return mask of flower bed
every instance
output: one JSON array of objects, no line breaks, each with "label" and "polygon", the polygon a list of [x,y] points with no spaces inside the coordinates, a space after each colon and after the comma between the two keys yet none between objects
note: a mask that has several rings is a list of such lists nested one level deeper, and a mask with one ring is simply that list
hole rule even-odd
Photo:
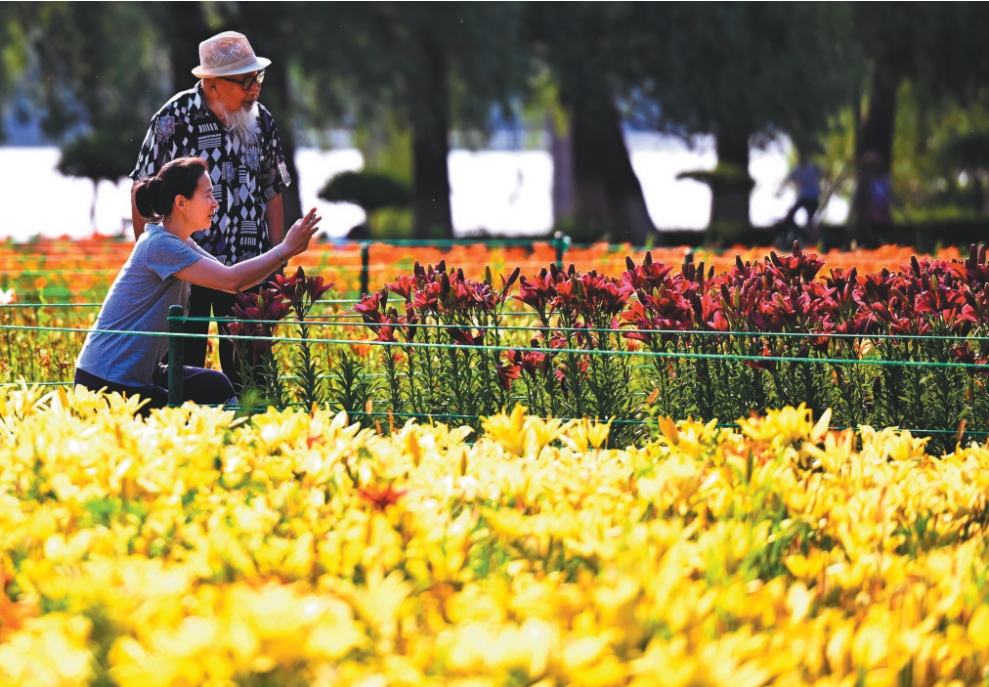
[{"label": "flower bed", "polygon": [[480,437],[464,429],[409,424],[385,438],[329,413],[269,412],[244,422],[221,410],[188,406],[133,418],[133,404],[84,392],[48,394],[25,388],[0,395],[0,683],[14,685],[496,685],[709,685],[966,684],[981,683],[989,656],[989,609],[985,576],[989,450],[977,445],[934,459],[909,432],[832,430],[801,407],[743,420],[737,429],[661,420],[659,439],[638,449],[603,449],[610,427],[589,422],[544,421],[517,411],[489,418]]},{"label": "flower bed", "polygon": [[[864,273],[856,267],[825,270],[822,257],[799,253],[749,262],[738,256],[725,273],[696,259],[673,269],[644,252],[640,261],[627,256],[623,275],[551,268],[529,273],[519,265],[499,281],[489,268],[477,280],[461,267],[415,267],[364,299],[347,318],[346,303],[319,301],[327,282],[301,273],[243,307],[245,322],[234,326],[245,336],[271,333],[290,338],[299,346],[247,339],[240,341],[252,402],[330,404],[372,425],[386,426],[410,417],[434,417],[479,428],[480,417],[521,402],[545,417],[593,417],[614,421],[612,436],[621,444],[643,437],[642,422],[657,414],[732,422],[752,412],[804,403],[817,414],[832,407],[836,426],[894,426],[933,432],[932,448],[950,451],[958,437],[983,438],[989,428],[989,388],[986,384],[987,266],[984,255],[974,251],[965,261],[909,257],[899,270]],[[95,314],[94,308],[21,307],[16,303],[0,309],[4,327],[0,379],[63,382],[69,379],[82,334]],[[370,328],[374,341],[363,343],[358,321]],[[295,328],[277,323],[290,310]]]},{"label": "flower bed", "polygon": [[[355,308],[383,348],[380,366],[386,380],[374,401],[396,414],[445,414],[463,418],[493,413],[520,400],[545,416],[630,420],[656,414],[728,421],[770,408],[805,403],[817,414],[833,407],[838,426],[894,426],[939,431],[938,446],[948,449],[968,425],[984,435],[989,417],[989,388],[985,385],[989,327],[989,270],[984,249],[964,260],[912,259],[899,270],[859,275],[857,269],[834,269],[822,276],[823,260],[814,254],[775,255],[754,263],[740,259],[724,274],[688,261],[678,269],[654,261],[648,252],[640,265],[629,258],[621,278],[552,267],[529,280],[516,270],[496,287],[489,271],[483,282],[467,278],[462,270],[439,266],[420,268],[366,298]],[[514,301],[528,307],[529,320],[508,323],[506,305]],[[631,425],[620,431],[621,441],[628,441],[636,431]],[[389,304],[389,296],[398,299],[404,313]],[[517,279],[520,293],[510,295]]]},{"label": "flower bed", "polygon": [[[24,302],[39,302],[39,293],[50,302],[100,301],[134,246],[132,242],[104,238],[72,241],[44,239],[30,244],[0,243],[0,289],[14,288]],[[436,264],[442,260],[461,267],[470,278],[482,279],[486,268],[502,273],[521,266],[523,276],[532,277],[556,258],[554,246],[548,242],[535,242],[528,246],[510,247],[489,247],[482,243],[466,243],[445,248],[393,246],[382,242],[369,245],[369,280],[372,290],[409,272],[415,263]],[[293,264],[336,284],[340,293],[347,295],[359,293],[361,262],[360,244],[314,243],[306,253],[293,259]],[[638,263],[643,259],[645,249],[605,244],[568,247],[564,262],[575,264],[578,270],[618,274],[623,269],[625,257],[630,254]],[[731,268],[737,254],[744,260],[760,260],[768,254],[769,248],[737,246],[716,251],[701,248],[670,247],[653,249],[653,258],[667,264],[679,264],[688,252],[720,273]],[[861,273],[897,268],[914,254],[913,249],[886,246],[875,250],[831,251],[824,256],[830,266],[847,269],[855,265]],[[958,250],[952,246],[931,257],[948,260],[959,258]]]}]

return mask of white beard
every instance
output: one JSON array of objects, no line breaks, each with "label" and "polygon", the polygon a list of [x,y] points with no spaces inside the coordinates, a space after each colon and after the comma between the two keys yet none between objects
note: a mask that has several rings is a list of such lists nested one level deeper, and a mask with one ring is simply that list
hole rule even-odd
[{"label": "white beard", "polygon": [[227,127],[233,137],[245,147],[256,147],[260,140],[261,129],[260,124],[260,113],[258,103],[254,102],[249,109],[240,108],[235,111],[226,111]]}]

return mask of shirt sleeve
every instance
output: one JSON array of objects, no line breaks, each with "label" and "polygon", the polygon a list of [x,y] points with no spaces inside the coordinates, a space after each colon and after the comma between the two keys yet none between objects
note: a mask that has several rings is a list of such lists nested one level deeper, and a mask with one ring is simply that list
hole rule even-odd
[{"label": "shirt sleeve", "polygon": [[153,150],[155,142],[154,130],[155,124],[153,120],[141,148],[135,168],[128,176],[136,182],[153,175],[158,172],[154,168]]},{"label": "shirt sleeve", "polygon": [[261,191],[264,202],[268,202],[292,183],[279,135],[274,120],[266,110],[263,115],[264,119],[264,129],[269,132],[264,143],[265,149],[262,157],[261,182]]},{"label": "shirt sleeve", "polygon": [[172,277],[175,273],[188,267],[202,259],[203,255],[180,239],[169,234],[162,232],[153,237],[147,248],[146,258],[148,267],[164,280]]},{"label": "shirt sleeve", "polygon": [[186,243],[190,247],[195,251],[200,254],[201,257],[211,260],[219,264],[223,264],[218,258],[209,253],[201,247],[190,238]]},{"label": "shirt sleeve", "polygon": [[171,157],[172,139],[175,133],[176,123],[176,118],[168,108],[159,112],[152,118],[134,169],[129,175],[135,182],[155,175]]}]

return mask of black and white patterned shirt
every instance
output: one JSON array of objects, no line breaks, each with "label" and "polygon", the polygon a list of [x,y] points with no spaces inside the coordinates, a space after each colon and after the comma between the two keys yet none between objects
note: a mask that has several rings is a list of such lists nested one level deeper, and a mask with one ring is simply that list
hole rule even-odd
[{"label": "black and white patterned shirt", "polygon": [[256,145],[244,145],[237,136],[232,136],[206,104],[200,83],[194,88],[177,94],[153,116],[136,165],[130,176],[135,181],[154,175],[169,161],[184,156],[200,157],[207,162],[214,195],[219,207],[210,229],[194,233],[192,238],[204,249],[228,266],[254,257],[270,249],[271,244],[264,213],[266,203],[292,184],[273,117],[267,109],[259,104],[261,136]]}]

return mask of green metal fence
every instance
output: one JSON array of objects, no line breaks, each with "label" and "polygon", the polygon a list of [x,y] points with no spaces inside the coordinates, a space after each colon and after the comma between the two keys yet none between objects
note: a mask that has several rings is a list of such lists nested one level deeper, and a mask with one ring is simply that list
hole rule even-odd
[{"label": "green metal fence", "polygon": [[[665,331],[547,327],[528,312],[508,309],[492,322],[402,324],[400,328],[417,333],[412,339],[374,340],[378,331],[367,327],[353,310],[356,299],[321,300],[307,322],[310,330],[304,342],[316,355],[310,376],[321,401],[347,411],[367,424],[389,424],[411,418],[462,422],[477,427],[482,416],[522,402],[534,413],[563,418],[593,416],[629,430],[617,434],[635,439],[658,417],[717,419],[728,425],[751,412],[803,403],[818,416],[830,407],[833,427],[894,426],[908,429],[948,450],[955,442],[989,438],[989,374],[987,366],[958,359],[951,351],[962,344],[989,348],[986,337],[780,333],[728,331]],[[0,372],[4,383],[70,384],[75,357],[100,305],[96,302],[49,302],[42,297],[36,302],[0,305]],[[285,391],[278,404],[306,406],[296,352],[302,341],[291,319],[276,323],[276,336],[270,338],[277,361],[277,384]],[[177,306],[170,311],[168,332],[124,334],[168,337],[171,370],[181,369],[183,337],[186,318]],[[373,243],[359,244],[360,293],[382,286],[373,282]],[[556,264],[562,265],[571,243],[559,233],[552,242]],[[450,333],[466,326],[481,343],[452,342]],[[462,241],[405,241],[393,245],[450,247]],[[182,399],[180,375],[169,380],[172,404]],[[535,372],[519,360],[526,356],[551,361]],[[651,345],[628,341],[628,333],[651,334]],[[491,241],[488,245],[527,246],[528,241]],[[258,337],[231,337],[244,344]]]}]

